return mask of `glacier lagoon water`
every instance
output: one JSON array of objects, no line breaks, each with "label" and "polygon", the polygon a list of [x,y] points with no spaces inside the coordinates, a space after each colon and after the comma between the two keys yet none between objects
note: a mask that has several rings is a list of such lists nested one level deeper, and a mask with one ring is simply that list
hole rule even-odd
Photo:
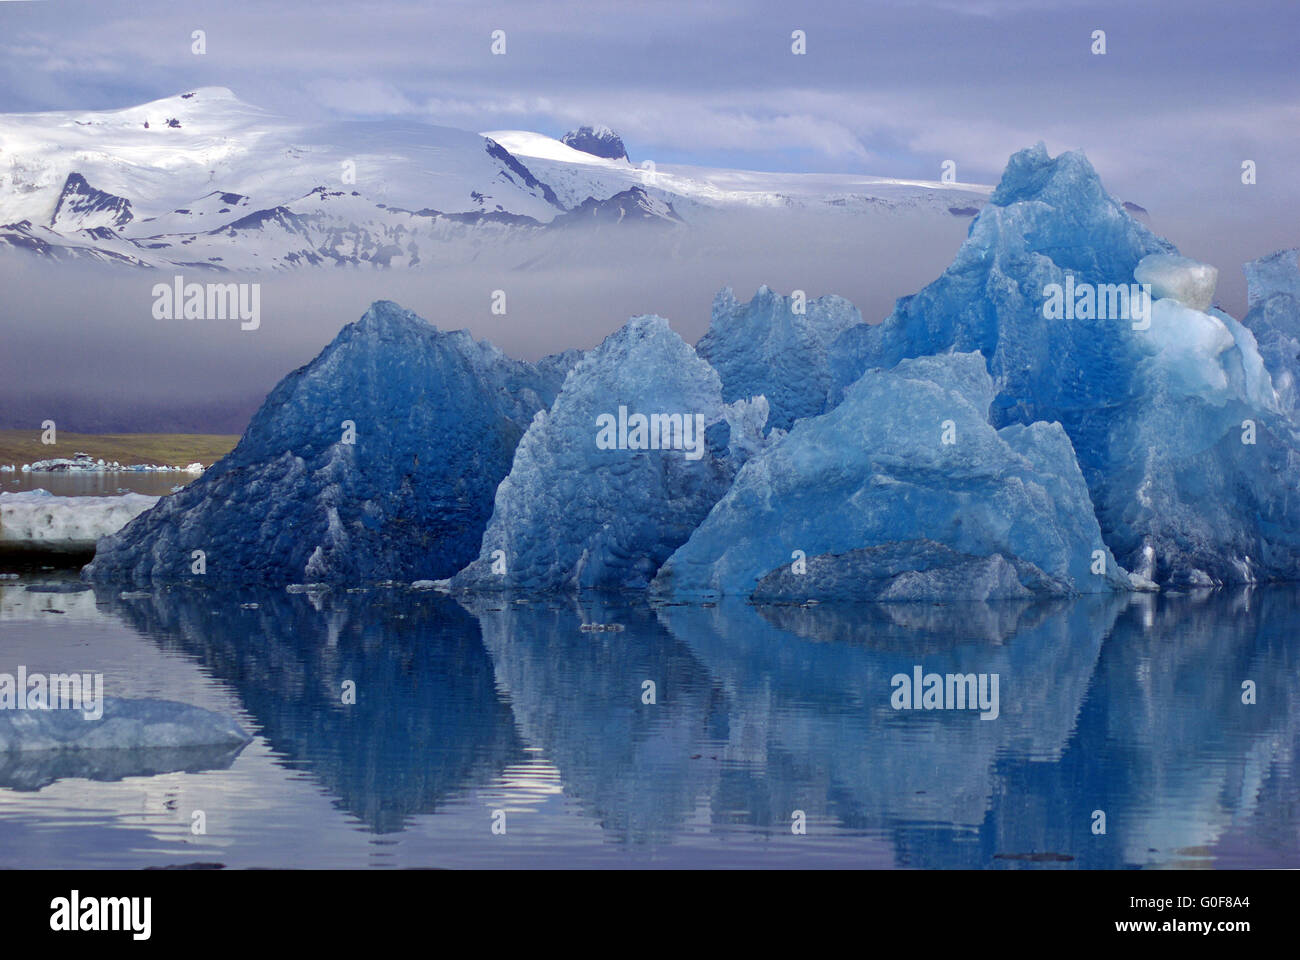
[{"label": "glacier lagoon water", "polygon": [[176,472],[104,471],[100,472],[74,472],[8,473],[0,474],[0,492],[23,492],[43,488],[55,496],[118,496],[124,493],[138,493],[151,496],[165,496],[194,480],[194,475]]},{"label": "glacier lagoon water", "polygon": [[[203,862],[238,867],[965,867],[969,868],[1300,867],[1300,647],[1300,585],[1178,595],[1113,595],[1043,603],[756,606],[740,603],[653,606],[616,597],[524,603],[494,598],[467,603],[405,588],[295,595],[279,590],[93,590],[46,572],[0,583],[0,670],[102,671],[107,695],[177,699],[233,716],[255,739],[233,755],[0,756],[0,867],[132,867]],[[890,678],[917,665],[927,672],[999,674],[999,717],[989,721],[970,710],[894,711]],[[807,834],[791,833],[793,811],[806,814]],[[644,681],[655,681],[657,704],[643,704]],[[1242,683],[1255,682],[1255,704],[1242,703]],[[342,703],[344,682],[355,682],[356,704]],[[190,830],[196,810],[204,811],[206,834]],[[497,810],[505,810],[505,835],[491,832]],[[1093,834],[1096,810],[1106,814],[1106,834]]]}]

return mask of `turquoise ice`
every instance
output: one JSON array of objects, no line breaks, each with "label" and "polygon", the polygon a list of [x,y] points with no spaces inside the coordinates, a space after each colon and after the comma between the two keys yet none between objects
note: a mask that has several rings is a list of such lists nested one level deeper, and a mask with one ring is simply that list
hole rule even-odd
[{"label": "turquoise ice", "polygon": [[710,328],[697,344],[696,351],[714,367],[721,378],[723,399],[728,402],[764,395],[770,407],[767,428],[787,430],[795,420],[824,413],[831,377],[827,347],[841,332],[862,324],[861,314],[851,302],[833,294],[809,300],[805,295],[784,297],[763,285],[748,304],[740,304],[730,287],[724,289],[714,298]]},{"label": "turquoise ice", "polygon": [[745,464],[731,488],[686,543],[667,561],[654,583],[657,589],[677,595],[730,595],[769,600],[844,599],[903,601],[946,599],[993,600],[1127,589],[1130,581],[1105,546],[1068,437],[1058,424],[1010,425],[998,431],[987,421],[995,387],[978,352],[903,360],[891,370],[872,370],[848,388],[842,403],[829,414],[797,422],[787,436]]},{"label": "turquoise ice", "polygon": [[[831,345],[832,403],[866,370],[949,350],[981,352],[997,387],[991,414],[994,427],[1058,421],[1070,438],[1093,499],[1103,535],[1120,563],[1144,579],[1184,587],[1300,577],[1300,497],[1296,496],[1300,449],[1250,329],[1208,304],[1214,270],[1176,256],[1175,248],[1132,218],[1105,190],[1081,152],[1050,158],[1042,144],[1014,155],[989,203],[977,218],[950,268],[919,293],[902,299],[880,326],[850,328]],[[1092,304],[1065,317],[1051,315],[1048,291],[1061,288],[1092,295]],[[1124,304],[1118,294],[1147,277],[1155,303]]]},{"label": "turquoise ice", "polygon": [[484,534],[479,557],[452,581],[456,589],[533,591],[644,588],[667,557],[687,538],[730,484],[737,462],[749,451],[759,450],[764,403],[724,405],[718,374],[660,316],[635,317],[585,356],[570,372],[551,410],[537,415],[519,445],[511,471],[497,490],[493,514]]}]

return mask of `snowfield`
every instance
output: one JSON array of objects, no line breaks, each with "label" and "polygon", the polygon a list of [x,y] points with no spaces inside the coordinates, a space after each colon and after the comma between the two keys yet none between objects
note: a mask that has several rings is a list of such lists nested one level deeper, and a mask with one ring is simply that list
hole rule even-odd
[{"label": "snowfield", "polygon": [[0,245],[57,261],[92,261],[139,267],[249,271],[349,265],[402,269],[472,260],[483,243],[502,244],[582,223],[627,225],[631,220],[673,227],[739,209],[802,209],[862,215],[930,213],[967,218],[986,202],[990,187],[846,175],[766,173],[602,159],[541,134],[519,131],[473,132],[401,120],[306,123],[243,102],[225,87],[205,87],[126,109],[0,115]]},{"label": "snowfield", "polygon": [[766,208],[806,207],[856,211],[921,208],[948,213],[950,208],[980,208],[993,190],[987,185],[897,179],[850,174],[817,174],[751,171],[638,161],[602,159],[541,134],[516,130],[496,130],[484,134],[527,162],[536,175],[550,184],[563,202],[573,206],[589,196],[600,198],[637,185],[672,202],[677,210],[737,207]]}]

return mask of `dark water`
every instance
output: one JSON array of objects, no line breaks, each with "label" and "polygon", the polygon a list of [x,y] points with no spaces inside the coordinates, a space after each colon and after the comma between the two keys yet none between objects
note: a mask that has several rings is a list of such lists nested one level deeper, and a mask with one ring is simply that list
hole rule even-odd
[{"label": "dark water", "polygon": [[53,471],[49,472],[0,472],[0,492],[22,492],[35,489],[44,489],[57,496],[112,496],[124,493],[137,493],[155,496],[165,496],[195,479],[197,475],[176,471]]},{"label": "dark water", "polygon": [[[1098,598],[1052,605],[850,607],[652,606],[610,600],[470,603],[399,588],[323,595],[179,590],[123,599],[117,592],[33,593],[31,578],[0,585],[0,671],[103,671],[107,695],[169,697],[234,714],[256,738],[236,755],[177,758],[108,757],[78,767],[25,753],[0,762],[0,866],[128,867],[204,861],[243,866],[669,866],[1074,868],[1300,866],[1300,639],[1300,589],[1289,586],[1185,596]],[[987,721],[971,710],[895,711],[891,676],[924,672],[999,675],[999,717]],[[623,631],[582,631],[583,623],[621,624]],[[206,835],[190,831],[195,809],[206,815]],[[342,703],[344,682],[355,682],[356,704]],[[505,811],[505,835],[492,833],[495,811]],[[654,681],[657,703],[642,703],[646,680]],[[1243,704],[1244,681],[1254,681],[1256,703]],[[796,810],[806,817],[806,834],[791,832]],[[1105,813],[1105,834],[1094,833],[1095,810]]]}]

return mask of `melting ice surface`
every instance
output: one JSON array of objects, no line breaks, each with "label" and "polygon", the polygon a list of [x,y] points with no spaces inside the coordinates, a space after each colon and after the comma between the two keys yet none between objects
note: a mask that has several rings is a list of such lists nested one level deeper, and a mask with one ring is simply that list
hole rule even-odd
[{"label": "melting ice surface", "polygon": [[[1181,595],[1116,593],[1063,600],[968,604],[660,605],[592,598],[519,603],[488,596],[462,602],[427,591],[128,590],[45,583],[46,574],[0,582],[0,669],[103,671],[107,696],[176,700],[232,717],[255,738],[236,755],[159,756],[124,750],[115,762],[67,767],[54,755],[0,754],[0,865],[134,867],[207,861],[234,867],[585,866],[957,867],[1059,869],[1146,866],[1299,867],[1300,685],[1293,640],[1300,625],[1300,587],[1281,585]],[[893,710],[891,680],[918,667],[939,674],[999,675],[998,719],[967,710]],[[196,808],[222,829],[194,837],[187,812]],[[507,835],[491,834],[492,812],[507,810]],[[1095,809],[1107,811],[1107,834],[1090,832]],[[357,703],[342,703],[342,682],[356,681]],[[806,814],[807,834],[790,832],[795,809]],[[655,681],[656,703],[642,703],[645,680]],[[1246,679],[1256,684],[1254,705],[1241,702]]]}]

